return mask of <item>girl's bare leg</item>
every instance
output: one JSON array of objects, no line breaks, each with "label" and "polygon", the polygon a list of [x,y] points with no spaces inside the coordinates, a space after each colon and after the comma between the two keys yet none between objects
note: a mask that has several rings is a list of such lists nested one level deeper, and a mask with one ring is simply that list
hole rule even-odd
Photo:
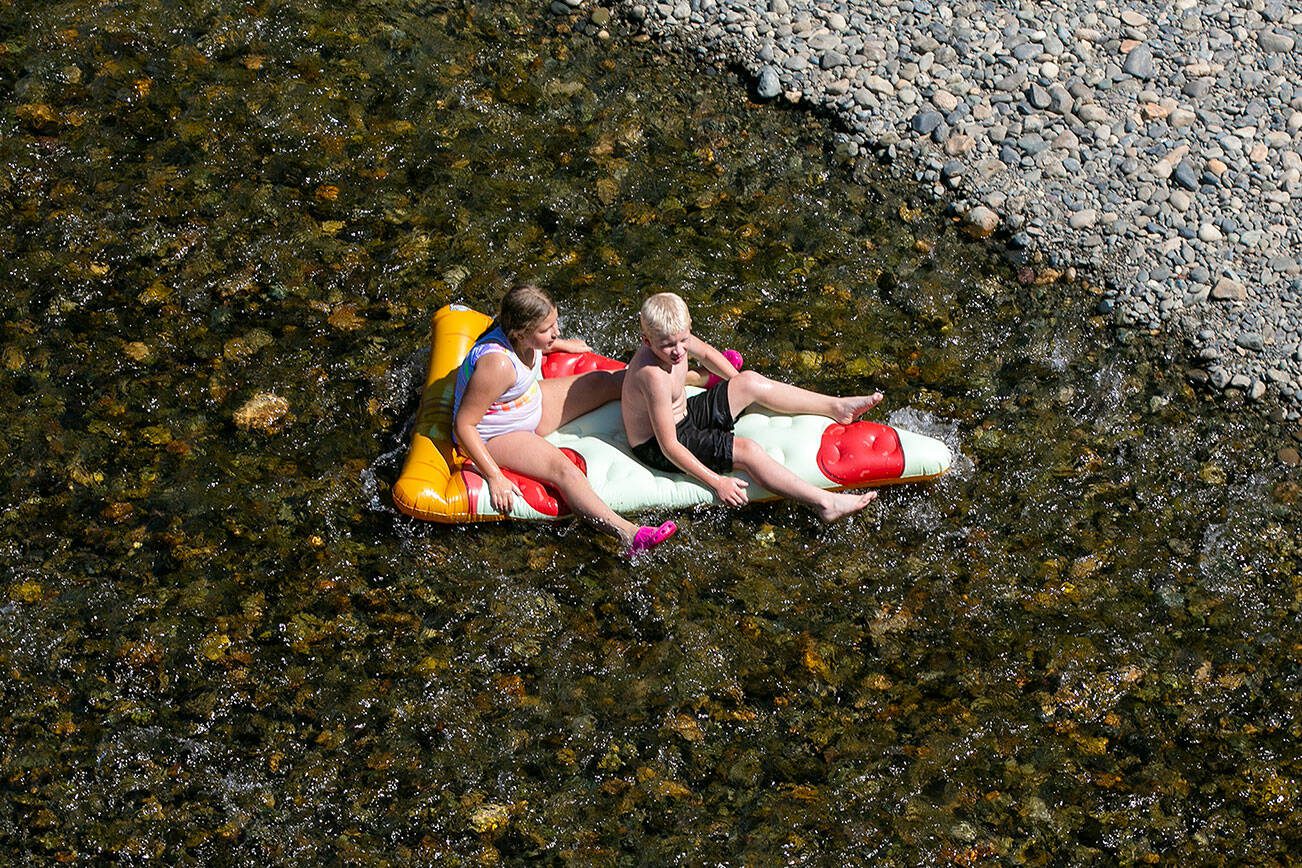
[{"label": "girl's bare leg", "polygon": [[540,380],[543,402],[542,418],[537,429],[538,435],[545,436],[570,421],[620,397],[625,372],[621,370],[612,372],[597,371],[566,377]]},{"label": "girl's bare leg", "polygon": [[574,513],[584,518],[603,530],[619,537],[625,545],[631,544],[638,527],[613,511],[594,491],[585,475],[555,446],[533,432],[515,432],[494,437],[487,441],[486,446],[493,459],[501,466],[556,486]]}]

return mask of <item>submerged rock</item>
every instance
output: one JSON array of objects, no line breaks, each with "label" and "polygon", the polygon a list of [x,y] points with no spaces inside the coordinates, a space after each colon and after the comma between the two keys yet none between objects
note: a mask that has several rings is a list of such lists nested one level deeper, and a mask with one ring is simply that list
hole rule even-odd
[{"label": "submerged rock", "polygon": [[139,341],[127,342],[123,347],[123,354],[128,358],[137,362],[143,362],[148,360],[152,355],[152,349],[145,343]]},{"label": "submerged rock", "polygon": [[265,433],[278,433],[290,419],[288,400],[269,392],[260,392],[252,397],[233,414],[233,420],[238,427],[245,430],[256,430]]},{"label": "submerged rock", "polygon": [[470,818],[471,825],[476,833],[485,834],[496,831],[504,827],[509,823],[510,817],[508,808],[504,805],[492,803],[487,803],[475,809]]}]

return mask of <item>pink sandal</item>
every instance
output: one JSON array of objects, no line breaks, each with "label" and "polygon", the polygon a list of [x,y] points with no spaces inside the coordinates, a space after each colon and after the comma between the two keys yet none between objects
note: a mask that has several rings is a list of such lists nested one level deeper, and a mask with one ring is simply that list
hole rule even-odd
[{"label": "pink sandal", "polygon": [[[743,357],[736,349],[724,349],[721,354],[738,370],[741,370],[743,363]],[[724,380],[716,374],[710,374],[705,385],[707,389]]]},{"label": "pink sandal", "polygon": [[666,521],[658,527],[646,526],[641,527],[637,530],[631,543],[623,555],[630,559],[664,542],[676,533],[677,529],[676,523],[672,521]]}]

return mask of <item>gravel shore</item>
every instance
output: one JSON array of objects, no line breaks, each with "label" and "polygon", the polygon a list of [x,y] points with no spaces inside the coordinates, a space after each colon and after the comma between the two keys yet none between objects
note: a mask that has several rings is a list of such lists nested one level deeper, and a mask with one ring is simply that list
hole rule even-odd
[{"label": "gravel shore", "polygon": [[746,70],[758,97],[803,103],[835,114],[847,128],[836,148],[849,159],[891,159],[962,214],[975,234],[1007,232],[1011,245],[1041,252],[1056,266],[1088,266],[1108,285],[1100,308],[1126,327],[1178,330],[1189,342],[1193,375],[1215,389],[1236,389],[1255,401],[1274,393],[1291,419],[1302,411],[1302,223],[1299,219],[1302,178],[1302,10],[1278,0],[1077,3],[1068,8],[938,0],[815,2],[808,0],[683,0],[671,4],[622,1],[576,9],[584,0],[553,0],[553,12],[588,16],[583,26],[597,34],[612,16],[707,62]]}]

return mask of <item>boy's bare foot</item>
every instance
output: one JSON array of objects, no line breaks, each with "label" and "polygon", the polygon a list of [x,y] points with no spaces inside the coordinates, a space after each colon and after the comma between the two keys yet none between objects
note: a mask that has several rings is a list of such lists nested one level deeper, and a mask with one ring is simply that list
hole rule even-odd
[{"label": "boy's bare foot", "polygon": [[823,522],[830,523],[860,511],[877,497],[877,491],[870,491],[862,493],[832,493],[830,502],[817,510],[819,517]]},{"label": "boy's bare foot", "polygon": [[835,418],[837,422],[848,425],[882,401],[883,397],[882,393],[878,392],[871,395],[846,397],[838,400],[838,411]]}]

